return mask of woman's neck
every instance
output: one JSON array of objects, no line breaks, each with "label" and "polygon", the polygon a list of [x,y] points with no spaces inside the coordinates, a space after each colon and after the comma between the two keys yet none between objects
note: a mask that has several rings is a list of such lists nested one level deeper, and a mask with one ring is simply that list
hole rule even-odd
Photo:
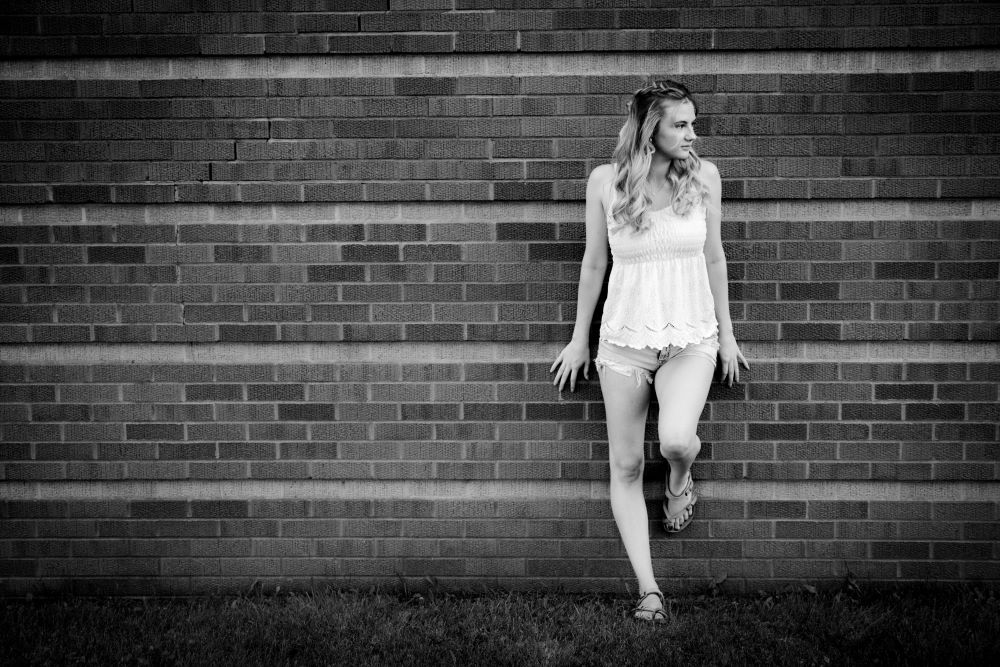
[{"label": "woman's neck", "polygon": [[653,187],[658,187],[664,183],[672,161],[657,153],[652,156],[652,158],[647,179]]}]

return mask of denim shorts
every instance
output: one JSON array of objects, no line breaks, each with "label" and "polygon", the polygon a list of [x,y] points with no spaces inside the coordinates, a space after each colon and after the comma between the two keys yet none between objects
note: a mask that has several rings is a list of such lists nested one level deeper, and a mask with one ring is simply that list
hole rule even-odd
[{"label": "denim shorts", "polygon": [[630,377],[635,377],[637,386],[639,387],[643,378],[652,385],[655,372],[672,359],[687,356],[701,357],[709,361],[715,368],[717,364],[719,345],[718,335],[714,334],[699,342],[680,347],[672,345],[659,349],[650,347],[638,349],[618,345],[600,340],[595,365],[600,373],[606,368]]}]

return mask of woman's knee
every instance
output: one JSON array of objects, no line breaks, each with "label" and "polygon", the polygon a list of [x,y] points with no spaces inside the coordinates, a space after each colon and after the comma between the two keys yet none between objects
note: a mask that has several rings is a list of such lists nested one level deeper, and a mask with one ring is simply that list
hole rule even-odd
[{"label": "woman's knee", "polygon": [[695,458],[700,450],[700,441],[695,433],[690,431],[674,429],[661,425],[659,430],[660,450],[662,456],[667,459],[678,459]]},{"label": "woman's knee", "polygon": [[610,460],[611,474],[617,481],[626,482],[633,482],[642,478],[644,467],[644,456],[640,453],[638,454],[625,454],[611,455]]}]

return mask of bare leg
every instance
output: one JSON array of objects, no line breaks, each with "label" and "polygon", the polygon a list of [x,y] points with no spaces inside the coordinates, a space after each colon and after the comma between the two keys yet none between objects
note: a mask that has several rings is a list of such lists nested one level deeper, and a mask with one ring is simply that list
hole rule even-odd
[{"label": "bare leg", "polygon": [[[696,433],[698,421],[705,404],[714,372],[714,365],[705,358],[694,356],[685,356],[673,359],[660,368],[655,377],[654,384],[659,406],[659,433],[661,454],[668,460],[670,469],[667,481],[671,493],[678,494],[683,491],[691,467],[701,448],[701,443]],[[672,515],[681,510],[687,501],[668,499],[668,507]]]},{"label": "bare leg", "polygon": [[[648,518],[643,492],[644,446],[644,431],[652,389],[644,378],[637,386],[635,375],[630,377],[605,367],[600,371],[601,385],[607,417],[610,472],[610,497],[613,515],[631,564],[637,577],[640,593],[660,590],[654,578],[650,552]],[[644,602],[644,608],[657,609],[662,606],[653,595]]]}]

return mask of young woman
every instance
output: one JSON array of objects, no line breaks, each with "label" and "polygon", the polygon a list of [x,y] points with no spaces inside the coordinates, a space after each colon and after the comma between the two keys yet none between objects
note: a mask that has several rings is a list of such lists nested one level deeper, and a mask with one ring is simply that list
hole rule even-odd
[{"label": "young woman", "polygon": [[648,518],[643,494],[644,430],[653,390],[659,403],[659,450],[669,463],[665,494],[663,526],[670,533],[681,531],[693,520],[696,498],[690,469],[702,445],[695,431],[718,363],[721,359],[721,378],[730,385],[739,379],[739,365],[749,368],[735,339],[729,312],[726,260],[721,241],[721,183],[717,168],[694,153],[696,106],[687,88],[667,79],[635,92],[613,156],[614,163],[596,167],[589,177],[586,195],[586,246],[580,274],[575,330],[571,342],[560,352],[551,368],[560,391],[568,384],[572,392],[580,374],[589,379],[589,331],[607,267],[609,245],[614,260],[601,325],[598,351],[594,363],[599,373],[607,418],[612,512],[639,585],[640,597],[633,612],[637,619],[665,622],[664,600],[653,574],[649,542]]}]

